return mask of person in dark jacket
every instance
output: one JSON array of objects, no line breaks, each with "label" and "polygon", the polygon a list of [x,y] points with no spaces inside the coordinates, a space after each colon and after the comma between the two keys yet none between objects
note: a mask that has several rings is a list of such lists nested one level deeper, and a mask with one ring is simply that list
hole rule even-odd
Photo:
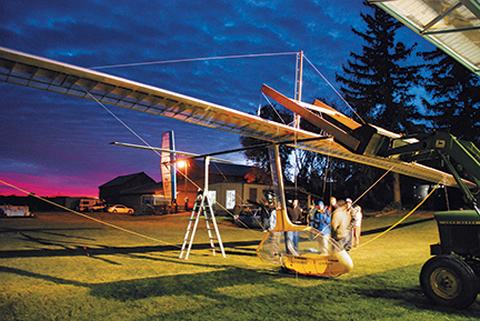
[{"label": "person in dark jacket", "polygon": [[331,214],[328,208],[325,207],[324,201],[319,201],[317,206],[313,215],[313,220],[311,221],[311,225],[318,230],[322,235],[318,236],[320,244],[320,248],[322,249],[322,253],[327,254],[329,250],[330,226],[331,222]]}]

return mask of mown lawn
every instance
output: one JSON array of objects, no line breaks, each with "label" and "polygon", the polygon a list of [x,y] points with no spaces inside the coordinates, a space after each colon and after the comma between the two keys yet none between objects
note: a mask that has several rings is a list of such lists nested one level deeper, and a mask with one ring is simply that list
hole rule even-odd
[{"label": "mown lawn", "polygon": [[[281,273],[279,267],[259,261],[255,253],[256,247],[263,236],[263,232],[235,227],[228,219],[220,219],[219,226],[228,257],[213,256],[207,243],[207,234],[203,228],[198,230],[189,260],[178,259],[189,216],[135,217],[98,213],[92,214],[97,218],[158,240],[145,239],[68,213],[39,213],[37,219],[0,219],[0,320],[339,320],[477,320],[480,313],[479,300],[467,309],[458,311],[433,305],[422,294],[418,279],[420,268],[429,257],[429,245],[438,241],[436,225],[429,215],[415,215],[407,220],[405,224],[373,242],[352,251],[355,268],[351,273],[330,279]],[[398,214],[365,218],[362,239],[363,244],[402,217]]]}]

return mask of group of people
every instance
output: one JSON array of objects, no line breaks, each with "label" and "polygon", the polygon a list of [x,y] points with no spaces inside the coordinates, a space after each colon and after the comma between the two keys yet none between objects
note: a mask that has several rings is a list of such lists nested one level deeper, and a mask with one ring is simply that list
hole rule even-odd
[{"label": "group of people", "polygon": [[310,209],[307,216],[308,224],[318,230],[324,235],[323,239],[327,242],[329,236],[335,240],[341,248],[350,251],[352,247],[356,247],[360,245],[361,224],[363,216],[361,208],[359,205],[353,205],[352,199],[347,198],[344,202],[343,200],[337,201],[336,197],[330,197],[330,206],[326,206],[323,201],[319,201],[317,205],[313,205]]},{"label": "group of people", "polygon": [[[361,226],[363,217],[362,210],[359,205],[354,205],[351,199],[341,200],[337,201],[336,197],[330,197],[330,203],[328,206],[322,201],[312,205],[306,213],[300,208],[298,200],[294,200],[287,208],[287,211],[290,221],[295,224],[307,224],[315,228],[323,235],[322,239],[325,249],[329,248],[329,237],[333,238],[341,249],[349,251],[354,247],[358,247],[360,243]],[[267,203],[261,206],[260,218],[262,227],[266,230],[274,228],[276,224],[276,214],[274,209]],[[298,245],[298,232],[286,232],[286,239],[291,242],[294,248]],[[287,252],[293,251],[287,248]]]}]

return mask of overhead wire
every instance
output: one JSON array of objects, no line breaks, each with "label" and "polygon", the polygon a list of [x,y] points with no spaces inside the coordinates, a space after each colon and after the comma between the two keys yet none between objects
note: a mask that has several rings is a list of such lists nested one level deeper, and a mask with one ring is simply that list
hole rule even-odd
[{"label": "overhead wire", "polygon": [[283,124],[286,124],[285,120],[284,120],[278,112],[275,107],[271,102],[267,96],[263,93],[262,94],[263,96],[267,101],[269,105],[273,110],[279,118]]},{"label": "overhead wire", "polygon": [[358,249],[376,240],[392,230],[399,225],[415,212],[435,191],[441,183],[442,182],[438,182],[437,184],[423,200],[406,215],[404,217],[394,224],[389,228],[381,233],[375,237],[369,240],[356,248],[352,249],[352,252],[354,249]]},{"label": "overhead wire", "polygon": [[12,184],[7,182],[0,179],[0,183],[4,185],[9,187],[45,202],[61,209],[72,213],[79,216],[83,217],[101,224],[133,235],[153,241],[169,245],[180,248],[178,245],[171,243],[163,241],[159,239],[142,234],[119,226],[114,224],[103,221],[82,213],[76,211],[62,205],[49,200],[43,197],[37,195]]},{"label": "overhead wire", "polygon": [[393,166],[388,170],[375,182],[363,193],[358,197],[357,198],[352,204],[353,205],[355,204],[365,195],[374,187],[389,173],[393,170],[394,166]]},{"label": "overhead wire", "polygon": [[363,124],[367,124],[366,123],[362,118],[353,108],[346,100],[337,90],[331,83],[310,61],[306,56],[305,58],[307,61],[312,67],[324,80],[331,88],[349,108],[359,119]]},{"label": "overhead wire", "polygon": [[[280,52],[278,53],[271,53],[249,54],[218,56],[211,57],[193,58],[171,60],[146,62],[134,63],[122,64],[110,65],[91,67],[91,69],[98,69],[115,68],[137,66],[174,63],[187,62],[202,61],[215,60],[230,59],[247,58],[268,57],[286,55],[290,55],[297,54],[297,52]],[[144,140],[127,125],[121,120],[103,104],[85,90],[89,95],[114,117],[123,125],[137,137],[148,146],[153,149],[148,143]],[[190,179],[186,177],[186,175],[180,171],[177,171],[192,183],[198,188],[200,189],[201,187]],[[285,122],[275,108],[270,104],[279,117],[284,124]],[[224,208],[229,214],[233,216],[226,208]],[[220,174],[225,177],[223,173],[219,170]],[[158,151],[154,151],[159,155]],[[219,167],[215,165],[218,168]]]},{"label": "overhead wire", "polygon": [[107,65],[90,67],[90,69],[99,69],[116,68],[125,67],[140,66],[160,64],[178,63],[185,62],[204,61],[215,60],[246,58],[269,57],[276,56],[296,54],[296,52],[280,52],[278,53],[271,53],[249,54],[231,55],[196,58],[191,58],[171,60],[155,61],[148,62],[130,63],[111,65]]},{"label": "overhead wire", "polygon": [[[161,158],[161,154],[156,150],[144,139],[135,131],[127,124],[122,120],[106,106],[102,102],[97,99],[89,92],[84,88],[82,88],[87,94],[105,110],[113,117],[118,121],[128,130],[136,137],[141,141],[147,146]],[[185,174],[180,171],[176,171],[178,172],[197,188],[201,187],[195,182],[187,177],[185,177]]]},{"label": "overhead wire", "polygon": [[[139,139],[147,146],[153,151],[161,158],[161,154],[156,150],[145,140],[127,124],[123,121],[104,104],[93,96],[90,92],[83,88],[82,88],[88,95],[104,109],[113,117],[118,121],[128,130],[135,136]],[[198,189],[203,189],[196,182],[191,179],[184,173],[177,169],[176,173],[180,173],[184,178]],[[220,204],[221,203],[216,202],[216,204],[229,214],[230,216],[234,217],[234,214],[230,212],[227,208]],[[223,173],[219,168],[216,163],[213,163],[223,177],[226,179],[225,175]],[[246,228],[249,228],[245,223],[241,222]],[[165,165],[167,164],[162,164]]]}]

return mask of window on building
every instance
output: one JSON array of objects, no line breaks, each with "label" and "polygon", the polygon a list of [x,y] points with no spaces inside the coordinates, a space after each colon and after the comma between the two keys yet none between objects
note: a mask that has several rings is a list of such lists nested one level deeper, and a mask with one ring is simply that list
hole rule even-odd
[{"label": "window on building", "polygon": [[235,203],[236,191],[234,190],[227,190],[226,193],[226,208],[229,210],[233,209],[235,207]]},{"label": "window on building", "polygon": [[249,193],[249,200],[256,201],[257,201],[257,189],[255,188],[250,188]]}]

